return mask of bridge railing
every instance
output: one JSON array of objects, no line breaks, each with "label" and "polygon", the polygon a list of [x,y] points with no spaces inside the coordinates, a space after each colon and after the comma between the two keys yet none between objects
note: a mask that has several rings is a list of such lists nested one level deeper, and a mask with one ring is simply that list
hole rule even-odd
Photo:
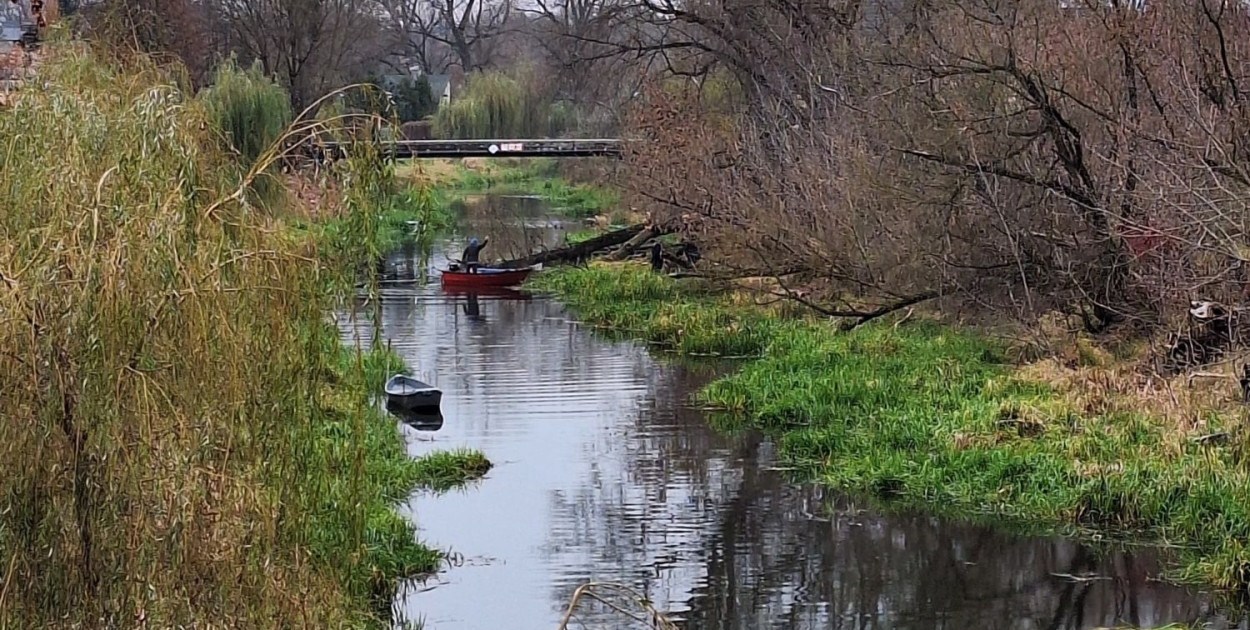
[{"label": "bridge railing", "polygon": [[[619,157],[623,156],[623,142],[619,139],[488,139],[484,140],[396,140],[382,143],[384,148],[401,158],[508,157],[591,157],[598,156]],[[327,142],[320,145],[322,149],[331,153],[340,153],[349,143]]]}]

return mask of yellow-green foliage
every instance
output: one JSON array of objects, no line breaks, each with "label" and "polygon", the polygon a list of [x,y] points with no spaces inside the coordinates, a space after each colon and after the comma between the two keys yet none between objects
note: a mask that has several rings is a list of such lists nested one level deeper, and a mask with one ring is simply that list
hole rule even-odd
[{"label": "yellow-green foliage", "polygon": [[[208,108],[181,92],[152,65],[116,72],[80,48],[49,47],[37,87],[29,87],[0,116],[0,366],[0,547],[0,627],[132,627],[335,628],[360,625],[368,619],[367,595],[385,592],[397,573],[432,568],[438,555],[414,542],[410,527],[386,506],[420,478],[396,441],[395,425],[372,411],[367,363],[342,358],[335,330],[322,322],[330,303],[326,273],[307,252],[292,251],[234,197],[238,170],[213,141]],[[372,195],[348,182],[348,200]]]},{"label": "yellow-green foliage", "polygon": [[741,86],[736,77],[726,70],[718,69],[706,75],[699,87],[699,93],[700,103],[710,112],[725,114],[732,112],[738,103],[741,103],[743,98]]},{"label": "yellow-green foliage", "polygon": [[285,89],[264,73],[258,61],[245,70],[241,69],[230,59],[218,68],[211,85],[203,90],[200,96],[216,129],[224,135],[230,147],[237,151],[244,162],[250,165],[279,137],[292,119],[290,101]]},{"label": "yellow-green foliage", "polygon": [[501,73],[487,72],[470,75],[461,95],[437,111],[433,119],[433,131],[438,137],[452,139],[481,139],[554,136],[576,123],[576,112],[566,105],[554,106],[526,90],[522,83]]},{"label": "yellow-green foliage", "polygon": [[522,131],[526,101],[525,91],[516,81],[500,73],[481,73],[470,76],[466,83],[463,95],[440,109],[434,117],[434,129],[436,134],[445,138],[501,138],[514,137]]},{"label": "yellow-green foliage", "polygon": [[[246,70],[240,69],[231,58],[220,66],[214,76],[212,85],[204,89],[199,96],[215,129],[227,147],[238,156],[241,165],[249,167],[279,138],[293,119],[289,96],[284,88],[265,75],[258,61]],[[278,188],[267,173],[266,177],[257,180],[252,187],[261,200],[271,202]]]}]

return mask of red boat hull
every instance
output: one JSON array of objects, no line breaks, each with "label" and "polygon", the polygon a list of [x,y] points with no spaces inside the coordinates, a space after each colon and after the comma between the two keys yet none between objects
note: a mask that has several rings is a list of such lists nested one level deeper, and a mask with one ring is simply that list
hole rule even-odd
[{"label": "red boat hull", "polygon": [[474,288],[478,287],[487,288],[509,287],[521,284],[531,274],[533,269],[520,269],[516,270],[497,271],[493,270],[484,272],[468,273],[460,271],[452,271],[446,270],[442,272],[442,283],[443,287]]}]

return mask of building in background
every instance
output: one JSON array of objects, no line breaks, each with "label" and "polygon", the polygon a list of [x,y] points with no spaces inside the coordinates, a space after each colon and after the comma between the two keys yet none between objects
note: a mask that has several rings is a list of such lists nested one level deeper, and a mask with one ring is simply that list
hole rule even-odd
[{"label": "building in background", "polygon": [[382,76],[382,82],[384,87],[389,90],[394,90],[405,81],[418,79],[424,75],[430,87],[431,94],[437,107],[447,104],[452,99],[452,83],[450,75],[444,74],[426,74],[416,67],[409,69],[408,74],[387,74]]},{"label": "building in background", "polygon": [[435,101],[440,107],[449,103],[452,97],[451,84],[451,79],[449,75],[442,74],[438,75],[425,75],[429,84]]},{"label": "building in background", "polygon": [[41,30],[57,17],[58,9],[57,0],[0,0],[0,43],[29,45],[38,41]]}]

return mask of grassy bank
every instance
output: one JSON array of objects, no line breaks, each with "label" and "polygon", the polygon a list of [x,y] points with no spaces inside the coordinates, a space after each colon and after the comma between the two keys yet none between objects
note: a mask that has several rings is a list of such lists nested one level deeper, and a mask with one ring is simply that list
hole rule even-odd
[{"label": "grassy bank", "polygon": [[[378,252],[389,252],[408,242],[419,242],[450,226],[453,221],[448,205],[441,202],[429,186],[406,182],[398,192],[387,195],[383,201],[372,208],[370,220],[372,237],[371,250]],[[311,216],[293,216],[284,218],[284,224],[295,241],[311,241],[333,250],[354,247],[352,241],[360,223],[359,218],[332,212]]]},{"label": "grassy bank", "polygon": [[[868,325],[844,334],[825,322],[786,316],[692,284],[682,284],[629,265],[556,270],[537,277],[531,287],[557,293],[585,320],[683,354],[751,355],[738,373],[713,383],[700,394],[701,399],[776,437],[784,457],[807,477],[895,505],[1039,530],[1165,541],[1180,548],[1175,577],[1241,590],[1250,580],[1250,486],[1246,463],[1250,444],[1237,429],[1242,415],[1209,413],[1183,424],[1134,396],[1134,387],[1114,385],[1109,373],[1051,365],[1017,366],[1005,361],[1006,349],[974,334],[926,323]],[[1219,439],[1197,441],[1196,436],[1226,433]]]},{"label": "grassy bank", "polygon": [[561,177],[556,159],[510,159],[422,160],[409,162],[396,172],[399,178],[425,181],[445,196],[455,196],[471,194],[532,195],[539,196],[550,202],[555,208],[571,217],[584,218],[596,216],[616,206],[620,198],[614,191],[600,186],[570,183]]},{"label": "grassy bank", "polygon": [[[414,541],[413,528],[390,505],[416,484],[443,487],[454,474],[480,475],[482,463],[464,454],[415,463],[404,456],[395,422],[380,414],[369,399],[395,361],[382,353],[358,354],[341,347],[336,330],[323,320],[352,282],[344,255],[376,243],[377,223],[368,217],[350,225],[334,249],[284,237],[278,207],[251,204],[243,166],[223,150],[206,107],[161,69],[133,58],[122,71],[73,44],[49,44],[37,89],[24,89],[0,115],[0,159],[5,173],[0,202],[0,367],[9,374],[0,391],[0,549],[5,559],[0,597],[0,627],[369,627],[377,624],[375,603],[402,574],[434,568],[440,555]],[[375,158],[345,159],[338,177],[345,216],[372,217],[352,210],[373,206],[386,188]]]},{"label": "grassy bank", "polygon": [[309,553],[329,563],[344,550],[338,538],[355,526],[337,519],[352,514],[334,506],[353,497],[350,486],[357,483],[356,495],[364,524],[362,558],[346,566],[358,574],[348,576],[348,583],[367,584],[378,605],[388,606],[397,578],[435,571],[446,555],[416,540],[412,524],[392,507],[418,488],[440,491],[472,481],[487,473],[492,465],[480,452],[464,450],[433,453],[414,460],[405,453],[394,418],[380,409],[373,400],[390,374],[408,371],[401,358],[385,350],[375,349],[363,352],[340,346],[326,350],[338,356],[320,393],[324,420],[317,425],[324,469],[317,473],[328,475],[329,489],[319,494],[323,506],[308,525],[313,542]]}]

